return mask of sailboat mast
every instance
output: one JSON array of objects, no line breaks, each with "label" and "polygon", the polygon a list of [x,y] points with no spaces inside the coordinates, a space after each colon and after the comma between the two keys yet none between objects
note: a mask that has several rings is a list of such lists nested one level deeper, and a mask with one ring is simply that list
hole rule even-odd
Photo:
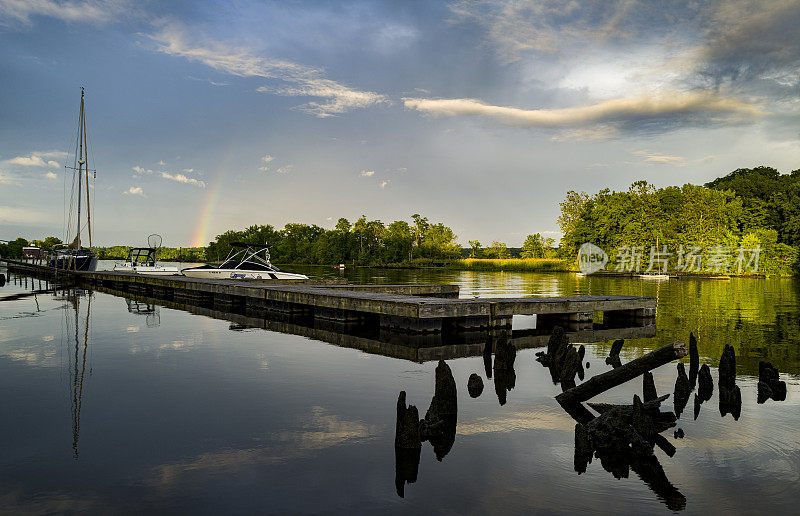
[{"label": "sailboat mast", "polygon": [[[86,209],[87,215],[87,228],[89,240],[89,247],[92,248],[92,234],[91,225],[90,204],[90,200],[88,158],[88,148],[86,127],[85,112],[83,105],[83,97],[81,109],[82,117],[83,147],[85,170],[86,191],[87,203]],[[83,90],[82,92],[82,98],[83,96]]]},{"label": "sailboat mast", "polygon": [[84,115],[84,90],[81,86],[81,97],[79,117],[79,131],[78,176],[78,189],[77,220],[76,249],[80,249],[81,247],[80,229],[81,221],[82,172],[84,162],[83,158],[84,150],[84,127],[83,123]]}]

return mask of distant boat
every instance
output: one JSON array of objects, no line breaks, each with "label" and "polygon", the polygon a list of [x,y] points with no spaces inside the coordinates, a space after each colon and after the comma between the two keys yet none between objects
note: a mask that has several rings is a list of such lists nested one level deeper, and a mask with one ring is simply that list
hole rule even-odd
[{"label": "distant boat", "polygon": [[637,275],[637,276],[643,279],[654,280],[663,280],[668,279],[671,277],[667,274],[655,273],[648,273],[647,272]]},{"label": "distant boat", "polygon": [[232,249],[222,264],[218,267],[207,265],[182,269],[181,273],[187,277],[211,279],[260,280],[301,279],[308,279],[306,275],[286,272],[271,264],[270,259],[269,246],[238,242],[231,243]]},{"label": "distant boat", "polygon": [[[55,250],[48,261],[48,266],[61,269],[84,271],[96,270],[97,258],[91,250],[92,244],[92,234],[90,210],[89,187],[88,148],[84,103],[84,89],[81,87],[81,94],[78,137],[73,165],[64,167],[73,170],[72,194],[75,194],[75,187],[77,183],[77,192],[75,236],[71,243],[63,245],[60,249]],[[82,221],[82,190],[85,177],[86,201],[86,222],[89,244],[89,248],[82,247],[81,233]],[[73,206],[70,205],[67,220],[67,234],[71,231],[70,223]]]}]

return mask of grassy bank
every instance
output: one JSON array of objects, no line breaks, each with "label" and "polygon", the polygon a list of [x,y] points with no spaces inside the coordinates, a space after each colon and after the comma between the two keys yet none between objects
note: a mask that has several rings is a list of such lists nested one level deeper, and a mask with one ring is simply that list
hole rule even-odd
[{"label": "grassy bank", "polygon": [[468,258],[453,262],[448,268],[467,270],[496,271],[537,272],[557,272],[574,271],[578,269],[574,264],[562,259],[552,258],[544,258],[522,259],[518,258],[504,259],[476,259]]}]

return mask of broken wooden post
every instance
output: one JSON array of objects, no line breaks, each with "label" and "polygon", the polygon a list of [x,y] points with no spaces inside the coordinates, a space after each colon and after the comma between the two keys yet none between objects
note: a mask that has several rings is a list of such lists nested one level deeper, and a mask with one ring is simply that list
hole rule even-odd
[{"label": "broken wooden post", "polygon": [[684,364],[680,362],[677,366],[678,374],[675,385],[673,398],[676,417],[680,418],[680,416],[688,402],[691,391],[690,381],[686,374]]},{"label": "broken wooden post", "polygon": [[654,400],[658,397],[654,381],[653,373],[648,371],[643,374],[643,400],[646,402]]},{"label": "broken wooden post", "polygon": [[467,387],[469,395],[473,398],[476,398],[480,396],[484,388],[483,380],[477,373],[473,373],[469,376]]},{"label": "broken wooden post", "polygon": [[624,339],[617,339],[612,345],[609,355],[605,360],[606,364],[611,365],[615,369],[621,366],[621,362],[619,356],[619,354],[624,344]]},{"label": "broken wooden post", "polygon": [[757,401],[760,405],[770,398],[776,401],[784,401],[786,398],[786,383],[779,380],[779,371],[769,362],[759,361],[759,376]]},{"label": "broken wooden post", "polygon": [[689,374],[690,390],[695,389],[699,365],[699,355],[697,341],[694,335],[690,331],[689,348],[689,353],[690,361]]},{"label": "broken wooden post", "polygon": [[726,344],[720,359],[718,384],[719,390],[719,406],[720,416],[724,416],[729,413],[733,416],[735,420],[738,420],[741,410],[741,392],[739,387],[735,384],[736,376],[736,359],[734,347]]},{"label": "broken wooden post", "polygon": [[593,377],[582,384],[566,391],[556,396],[556,400],[562,405],[585,401],[600,393],[626,382],[644,373],[674,360],[686,356],[688,352],[686,344],[681,341],[675,341],[617,368]]},{"label": "broken wooden post", "polygon": [[457,416],[457,389],[455,380],[449,367],[444,361],[440,359],[435,372],[435,391],[429,408],[424,419],[419,422],[421,440],[428,440],[433,447],[437,460],[441,461],[450,450],[455,439]]},{"label": "broken wooden post", "polygon": [[507,400],[507,392],[509,392],[515,387],[516,376],[514,366],[516,355],[516,347],[505,338],[501,338],[496,345],[493,370],[494,374],[494,383],[495,389],[500,405],[504,405]]}]

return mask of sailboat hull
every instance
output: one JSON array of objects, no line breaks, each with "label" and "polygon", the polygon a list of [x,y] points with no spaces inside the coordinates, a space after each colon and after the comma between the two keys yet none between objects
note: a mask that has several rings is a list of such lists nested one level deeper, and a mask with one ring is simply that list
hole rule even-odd
[{"label": "sailboat hull", "polygon": [[52,258],[48,261],[48,265],[53,268],[63,270],[94,271],[97,267],[97,258],[90,254],[80,254],[78,255],[58,255]]}]

